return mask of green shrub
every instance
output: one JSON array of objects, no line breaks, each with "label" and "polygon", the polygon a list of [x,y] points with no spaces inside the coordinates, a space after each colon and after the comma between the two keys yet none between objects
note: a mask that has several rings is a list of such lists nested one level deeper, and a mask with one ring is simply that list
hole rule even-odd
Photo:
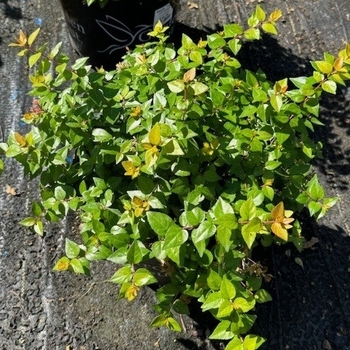
[{"label": "green shrub", "polygon": [[158,302],[154,307],[159,314],[152,322],[152,326],[165,326],[176,331],[182,330],[174,312],[189,314],[188,302],[198,298],[203,311],[210,311],[219,323],[209,338],[228,340],[226,350],[241,349],[257,349],[264,341],[261,337],[248,334],[256,318],[254,311],[255,305],[272,299],[262,286],[263,280],[270,278],[264,268],[250,257],[255,245],[291,242],[301,251],[303,239],[300,226],[292,214],[308,207],[311,217],[320,218],[335,204],[336,198],[327,198],[311,166],[312,159],[321,155],[321,142],[315,143],[310,136],[315,126],[321,124],[318,118],[320,96],[324,91],[334,94],[337,86],[350,78],[350,44],[336,56],[326,53],[323,60],[311,62],[314,69],[312,76],[269,82],[262,71],[254,72],[242,68],[237,56],[244,41],[260,39],[261,31],[274,34],[281,12],[276,10],[269,16],[258,6],[248,21],[248,28],[244,29],[238,24],[226,24],[222,31],[196,43],[184,34],[179,50],[166,43],[165,29],[159,22],[150,35],[158,40],[137,47],[128,53],[114,71],[92,70],[84,57],[71,64],[68,57],[60,52],[60,43],[47,53],[46,45],[37,49],[33,47],[39,29],[28,37],[22,32],[14,45],[21,49],[19,55],[28,55],[31,74],[33,107],[22,119],[32,128],[25,136],[13,131],[6,143],[0,144],[5,156],[17,159],[30,177],[40,179],[41,200],[32,204],[33,214],[21,222],[25,226],[32,227],[39,235],[44,234],[43,221],[57,222],[73,210],[79,217],[82,240],[79,244],[67,239],[65,256],[58,260],[54,269],[88,274],[91,260],[106,260],[116,264],[116,271],[110,281],[120,285],[120,296],[132,301],[142,286],[158,282],[156,278],[144,264],[151,260],[157,260],[162,270],[169,278],[169,283],[157,289]]}]

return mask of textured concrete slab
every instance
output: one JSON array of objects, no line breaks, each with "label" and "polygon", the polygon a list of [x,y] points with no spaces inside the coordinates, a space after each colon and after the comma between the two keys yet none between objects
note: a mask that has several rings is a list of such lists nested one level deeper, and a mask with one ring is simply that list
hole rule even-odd
[{"label": "textured concrete slab", "polygon": [[[43,240],[20,227],[18,223],[29,210],[30,199],[37,197],[36,185],[25,180],[19,166],[8,160],[6,174],[0,178],[0,348],[5,350],[26,349],[104,349],[140,349],[144,350],[159,349],[177,350],[188,349],[220,349],[220,344],[210,344],[205,337],[206,323],[202,318],[200,325],[188,318],[184,319],[188,331],[183,334],[175,334],[162,330],[150,330],[147,325],[154,314],[149,305],[154,297],[151,289],[145,289],[136,303],[116,302],[117,292],[113,286],[104,282],[112,272],[108,264],[96,264],[91,278],[52,273],[51,268],[56,258],[62,254],[64,237],[75,235],[74,223],[68,220],[50,229]],[[319,243],[300,254],[288,246],[268,250],[261,256],[270,267],[275,278],[268,288],[273,292],[274,302],[260,307],[256,331],[269,339],[264,349],[273,350],[327,349],[350,350],[350,237],[350,107],[350,89],[343,89],[337,96],[325,99],[321,118],[327,126],[317,132],[317,136],[325,145],[325,159],[314,166],[329,195],[337,195],[341,200],[326,218],[317,224],[304,222],[307,238],[318,237]],[[309,60],[318,58],[323,51],[335,52],[350,40],[350,0],[268,0],[192,0],[199,8],[190,8],[187,0],[181,0],[178,15],[178,29],[199,37],[231,21],[243,23],[258,3],[267,10],[281,8],[286,16],[279,26],[280,34],[275,38],[265,38],[262,43],[247,46],[243,55],[244,63],[252,69],[263,68],[272,79],[305,74],[310,70]],[[29,89],[26,64],[7,46],[21,28],[28,32],[40,25],[42,29],[42,40],[52,43],[63,40],[65,52],[72,52],[62,13],[55,0],[1,0],[0,10],[0,139],[6,139],[10,129],[23,130],[19,121],[22,113],[31,103],[25,93]],[[6,193],[6,184],[16,189],[16,197]],[[302,260],[303,268],[295,263],[295,257]]]}]

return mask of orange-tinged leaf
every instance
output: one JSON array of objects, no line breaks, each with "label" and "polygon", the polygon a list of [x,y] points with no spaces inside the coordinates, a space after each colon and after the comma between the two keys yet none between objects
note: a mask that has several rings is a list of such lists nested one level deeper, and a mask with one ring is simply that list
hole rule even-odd
[{"label": "orange-tinged leaf", "polygon": [[337,71],[338,71],[343,67],[344,61],[343,57],[338,57],[333,64],[333,68]]},{"label": "orange-tinged leaf", "polygon": [[186,72],[184,74],[183,79],[185,83],[187,83],[193,81],[196,75],[196,70],[194,67],[192,68]]},{"label": "orange-tinged leaf", "polygon": [[23,136],[17,132],[15,132],[14,135],[14,137],[16,141],[21,147],[25,147],[27,143],[24,136]]},{"label": "orange-tinged leaf", "polygon": [[25,46],[25,45],[27,42],[27,38],[23,31],[21,29],[18,37],[18,38],[14,39],[16,40],[16,43],[10,43],[9,46],[16,46],[21,47]]},{"label": "orange-tinged leaf", "polygon": [[269,17],[269,20],[275,22],[282,17],[283,14],[281,10],[276,10],[272,12]]},{"label": "orange-tinged leaf", "polygon": [[271,225],[271,229],[274,234],[285,241],[288,241],[288,233],[286,229],[281,226],[283,225],[279,222],[276,222]]},{"label": "orange-tinged leaf", "polygon": [[156,145],[156,146],[160,144],[161,142],[161,132],[159,123],[156,123],[152,128],[149,133],[149,140],[152,145]]}]

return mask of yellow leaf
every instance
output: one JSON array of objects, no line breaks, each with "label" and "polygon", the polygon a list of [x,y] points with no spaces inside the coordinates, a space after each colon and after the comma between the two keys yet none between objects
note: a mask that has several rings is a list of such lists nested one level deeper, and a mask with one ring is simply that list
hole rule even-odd
[{"label": "yellow leaf", "polygon": [[153,148],[153,145],[150,143],[142,143],[141,145],[145,150],[149,150]]},{"label": "yellow leaf", "polygon": [[186,72],[184,74],[183,79],[185,83],[186,83],[190,82],[194,80],[196,75],[196,70],[194,67],[192,68]]},{"label": "yellow leaf", "polygon": [[270,21],[275,22],[280,18],[282,17],[282,11],[280,10],[276,10],[274,11],[270,14],[269,19]]},{"label": "yellow leaf", "polygon": [[126,290],[125,294],[125,298],[126,297],[128,301],[131,301],[135,299],[137,295],[140,288],[137,286],[133,284]]},{"label": "yellow leaf", "polygon": [[27,38],[23,31],[21,29],[18,37],[18,38],[14,39],[16,40],[16,43],[10,43],[9,46],[16,46],[21,47],[25,46],[25,45],[27,42]]},{"label": "yellow leaf", "polygon": [[16,141],[21,147],[25,147],[27,143],[24,136],[23,136],[17,132],[15,132],[14,135],[14,137]]},{"label": "yellow leaf", "polygon": [[54,270],[59,271],[64,271],[69,269],[70,264],[70,260],[66,257],[62,257],[62,258],[58,260],[54,268]]},{"label": "yellow leaf", "polygon": [[160,144],[161,142],[161,132],[160,128],[159,123],[156,123],[152,128],[149,133],[149,140],[151,144],[156,146]]},{"label": "yellow leaf", "polygon": [[153,146],[152,148],[146,151],[145,157],[145,161],[146,165],[148,168],[154,166],[152,165],[156,164],[158,157],[158,151],[157,147]]},{"label": "yellow leaf", "polygon": [[130,117],[137,119],[139,118],[142,113],[141,107],[139,106],[135,106],[137,107],[132,108],[130,115]]},{"label": "yellow leaf", "polygon": [[135,218],[136,217],[140,217],[142,216],[144,212],[144,208],[140,207],[138,207],[134,209]]},{"label": "yellow leaf", "polygon": [[274,234],[285,241],[288,241],[288,233],[286,229],[281,226],[283,225],[279,222],[276,222],[272,224],[271,229]]},{"label": "yellow leaf", "polygon": [[335,61],[333,65],[333,68],[337,71],[338,71],[343,67],[344,61],[343,57],[338,57]]},{"label": "yellow leaf", "polygon": [[140,171],[140,167],[136,167],[132,161],[123,161],[122,164],[123,167],[126,172],[125,171],[124,175],[133,177],[132,178],[132,179],[136,178],[139,175]]},{"label": "yellow leaf", "polygon": [[280,202],[272,209],[271,214],[272,217],[275,222],[282,223],[284,218],[284,206],[283,202]]},{"label": "yellow leaf", "polygon": [[132,200],[132,204],[136,207],[141,207],[143,203],[143,200],[140,198],[136,196],[134,196]]},{"label": "yellow leaf", "polygon": [[37,28],[34,32],[29,35],[28,40],[28,45],[31,46],[36,38],[40,31],[40,28]]}]

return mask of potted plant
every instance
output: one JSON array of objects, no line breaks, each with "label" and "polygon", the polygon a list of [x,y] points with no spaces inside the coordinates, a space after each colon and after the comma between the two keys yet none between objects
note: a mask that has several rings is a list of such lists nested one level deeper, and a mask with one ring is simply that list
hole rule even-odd
[{"label": "potted plant", "polygon": [[135,45],[149,40],[147,33],[151,31],[155,24],[159,19],[164,25],[172,27],[174,19],[175,1],[166,0],[86,0],[60,0],[73,47],[80,56],[88,56],[91,64],[95,67],[99,67],[103,66],[106,69],[115,69],[116,64],[126,52],[127,49]]},{"label": "potted plant", "polygon": [[249,332],[256,318],[254,311],[256,304],[272,300],[265,286],[270,277],[263,266],[251,258],[254,247],[291,242],[301,251],[304,238],[296,214],[307,207],[311,217],[320,218],[336,203],[336,198],[327,198],[311,166],[312,159],[321,156],[322,143],[311,140],[314,125],[321,125],[318,118],[320,97],[324,92],[335,94],[337,86],[350,79],[350,44],[346,45],[336,56],[326,53],[323,60],[311,62],[314,71],[312,75],[270,82],[263,73],[242,69],[237,57],[244,40],[258,40],[262,32],[276,34],[276,22],[281,16],[281,11],[275,10],[268,17],[259,5],[249,19],[247,30],[238,24],[226,24],[222,31],[196,43],[185,34],[178,50],[166,42],[166,29],[159,21],[149,35],[157,40],[143,44],[130,51],[113,71],[92,70],[84,57],[71,64],[68,57],[60,52],[60,43],[47,53],[46,46],[33,48],[39,29],[27,37],[22,31],[14,45],[20,48],[19,56],[27,55],[31,74],[33,106],[22,118],[31,128],[25,136],[15,131],[0,145],[5,156],[17,159],[31,178],[39,177],[41,199],[32,203],[32,215],[20,222],[39,234],[44,235],[43,221],[58,221],[72,211],[79,215],[81,239],[78,243],[66,238],[65,255],[56,262],[54,270],[88,274],[91,260],[107,260],[116,265],[116,271],[109,281],[120,285],[120,296],[133,301],[141,287],[158,282],[156,276],[146,266],[149,261],[156,261],[169,280],[156,288],[157,304],[153,306],[159,314],[152,322],[152,326],[165,326],[178,332],[182,329],[174,312],[188,314],[191,300],[199,300],[203,312],[209,311],[217,320],[217,325],[209,338],[227,340],[226,350],[240,349],[251,350],[259,348],[264,339]]}]

